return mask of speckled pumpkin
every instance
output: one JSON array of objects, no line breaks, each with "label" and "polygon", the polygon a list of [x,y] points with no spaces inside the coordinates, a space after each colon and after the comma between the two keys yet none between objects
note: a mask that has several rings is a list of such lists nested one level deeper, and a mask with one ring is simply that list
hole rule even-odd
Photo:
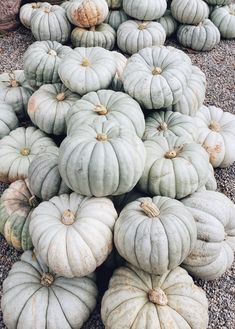
[{"label": "speckled pumpkin", "polygon": [[155,20],[161,17],[164,13],[167,7],[167,1],[165,0],[157,0],[159,1],[148,0],[142,1],[144,0],[123,0],[123,8],[126,13],[130,16],[139,20],[143,20],[150,21]]},{"label": "speckled pumpkin", "polygon": [[166,37],[170,37],[176,30],[178,26],[178,24],[176,20],[173,17],[170,10],[166,10],[166,11],[162,17],[157,20],[157,22],[161,24],[163,27],[166,33]]},{"label": "speckled pumpkin", "polygon": [[72,92],[62,84],[58,83],[56,84],[49,84],[41,86],[34,94],[30,97],[28,105],[28,114],[32,122],[37,126],[43,131],[49,134],[59,135],[66,134],[66,124],[65,119],[68,112],[71,107],[76,101],[80,99],[79,95]]},{"label": "speckled pumpkin", "polygon": [[40,130],[33,127],[23,128],[25,127],[21,127],[14,130],[7,136],[6,136],[0,140],[0,181],[9,183],[21,179],[28,178],[28,168],[30,163],[36,155],[41,153],[45,153],[48,148],[55,145],[52,139],[48,137]]},{"label": "speckled pumpkin", "polygon": [[127,62],[127,58],[122,54],[118,52],[114,51],[111,53],[113,54],[116,66],[116,73],[111,83],[110,88],[111,89],[115,91],[124,91],[122,79],[123,72]]},{"label": "speckled pumpkin", "polygon": [[235,38],[235,4],[233,3],[227,6],[217,8],[212,12],[210,17],[212,21],[218,28],[223,38],[230,39]]},{"label": "speckled pumpkin", "polygon": [[124,12],[125,11],[121,9],[119,10],[110,10],[107,17],[106,18],[104,22],[110,24],[108,25],[112,26],[116,31],[120,25],[124,22],[130,19],[130,17]]},{"label": "speckled pumpkin", "polygon": [[183,24],[191,24],[195,25],[198,24],[209,16],[209,8],[207,4],[202,0],[173,0],[171,3],[171,11],[174,18],[179,22]]},{"label": "speckled pumpkin", "polygon": [[183,329],[206,329],[208,325],[208,303],[205,292],[194,284],[192,279],[185,270],[179,267],[171,271],[168,271],[161,276],[151,275],[130,265],[116,269],[110,281],[109,286],[102,300],[101,313],[102,320],[106,329],[151,329],[155,328],[174,329],[178,328]]},{"label": "speckled pumpkin", "polygon": [[53,273],[40,258],[40,257],[31,251],[27,251],[21,256],[21,260],[14,264],[3,284],[2,308],[3,314],[3,320],[7,327],[13,329],[51,328],[55,329],[80,329],[88,318],[94,309],[96,304],[98,292],[95,282],[95,277],[93,274],[82,278],[66,278]]},{"label": "speckled pumpkin", "polygon": [[8,104],[2,101],[0,101],[0,139],[9,134],[10,132],[18,127],[18,119],[11,105]]},{"label": "speckled pumpkin", "polygon": [[43,260],[57,274],[67,277],[81,277],[93,272],[96,268],[103,263],[112,249],[113,229],[117,214],[111,200],[107,198],[90,198],[73,193],[69,195],[65,194],[53,198],[40,204],[33,212],[31,216],[30,226],[29,228],[33,243]]},{"label": "speckled pumpkin", "polygon": [[31,20],[33,12],[42,8],[50,8],[51,6],[52,5],[46,2],[34,2],[32,3],[27,3],[23,5],[20,9],[20,20],[23,25],[27,28],[30,29],[31,27]]}]

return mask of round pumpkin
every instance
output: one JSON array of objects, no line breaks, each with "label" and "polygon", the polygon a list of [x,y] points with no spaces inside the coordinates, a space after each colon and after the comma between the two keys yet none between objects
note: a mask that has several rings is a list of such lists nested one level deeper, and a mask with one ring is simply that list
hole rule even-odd
[{"label": "round pumpkin", "polygon": [[26,28],[30,29],[31,27],[31,20],[33,12],[42,8],[50,8],[51,6],[49,3],[45,2],[34,2],[32,3],[27,3],[23,5],[20,9],[20,14],[19,12],[21,22]]},{"label": "round pumpkin", "polygon": [[43,131],[49,134],[59,135],[66,134],[66,123],[65,119],[68,111],[75,102],[80,99],[79,95],[72,92],[62,84],[58,83],[56,84],[50,84],[41,86],[34,94],[30,97],[28,105],[28,114],[32,122],[37,126]]},{"label": "round pumpkin", "polygon": [[50,40],[59,42],[63,44],[67,42],[69,38],[71,31],[71,25],[67,18],[65,10],[59,6],[55,5],[50,7],[44,7],[39,10],[33,11],[31,19],[31,27],[32,33],[35,39],[39,41],[44,41]]},{"label": "round pumpkin", "polygon": [[132,97],[136,99],[140,104],[142,106],[147,109],[158,109],[175,104],[180,100],[191,76],[192,72],[192,65],[185,61],[180,53],[164,46],[160,47],[156,47],[142,49],[138,53],[133,55],[128,61],[123,74],[123,82],[125,91]]},{"label": "round pumpkin", "polygon": [[117,32],[117,45],[123,52],[131,55],[138,52],[139,50],[147,47],[158,46],[163,45],[166,39],[166,34],[164,29],[160,23],[154,22],[146,22],[140,21],[128,20],[120,25]]},{"label": "round pumpkin", "polygon": [[79,27],[88,28],[92,26],[98,25],[102,23],[104,21],[108,14],[108,6],[106,0],[72,0],[69,5],[67,9],[67,15],[70,22],[74,25]]},{"label": "round pumpkin", "polygon": [[112,9],[118,9],[122,7],[122,4],[123,0],[106,0],[107,3],[109,8]]},{"label": "round pumpkin", "polygon": [[195,122],[197,126],[198,130],[198,142],[205,148],[209,155],[210,161],[214,168],[220,167],[223,168],[227,167],[232,164],[235,160],[235,145],[234,141],[235,135],[235,115],[227,112],[223,112],[223,110],[214,106],[208,106],[210,107],[203,106],[197,113],[196,120]]},{"label": "round pumpkin", "polygon": [[7,104],[6,102],[0,101],[0,139],[9,134],[10,132],[18,127],[18,120],[16,115],[11,105]]},{"label": "round pumpkin", "polygon": [[102,47],[108,50],[112,50],[114,47],[116,40],[116,33],[114,29],[108,24],[104,23],[101,24],[97,26],[94,26],[88,29],[77,27],[72,31],[71,37],[71,41],[74,47]]},{"label": "round pumpkin", "polygon": [[145,122],[143,113],[138,103],[125,93],[112,91],[113,90],[100,90],[97,92],[91,92],[82,97],[82,99],[74,104],[68,113],[66,120],[67,124],[67,133],[72,135],[79,131],[84,124],[92,124],[96,119],[100,117],[108,121],[115,121],[118,125],[122,125],[136,133],[141,139],[143,135],[145,127]]},{"label": "round pumpkin", "polygon": [[171,4],[171,11],[174,18],[179,22],[183,24],[188,24],[197,25],[209,16],[209,8],[207,4],[202,0],[173,0]]},{"label": "round pumpkin", "polygon": [[215,46],[219,44],[220,40],[220,33],[218,29],[209,19],[205,19],[204,21],[200,22],[197,26],[193,25],[181,25],[178,30],[177,35],[178,41],[185,47],[190,48],[197,51],[208,51],[212,50]]},{"label": "round pumpkin", "polygon": [[218,192],[210,191],[206,191],[202,192],[197,192],[187,198],[181,200],[194,217],[197,227],[197,242],[192,252],[184,261],[183,265],[190,274],[196,277],[206,280],[214,280],[220,277],[225,271],[231,267],[234,260],[235,244],[235,205],[224,195]]},{"label": "round pumpkin", "polygon": [[117,214],[111,200],[104,198],[85,197],[75,193],[69,194],[64,194],[43,202],[34,210],[31,216],[30,227],[30,232],[34,246],[46,264],[57,274],[67,277],[81,277],[93,272],[96,268],[103,263],[112,249],[113,229]]},{"label": "round pumpkin", "polygon": [[28,175],[30,190],[38,197],[43,200],[48,200],[55,196],[71,192],[62,180],[58,168],[58,161],[59,151],[57,147],[51,147],[50,150],[43,154],[36,156],[32,161],[29,166]]},{"label": "round pumpkin", "polygon": [[114,58],[111,52],[100,47],[96,47],[88,48],[81,47],[79,48],[75,48],[68,56],[64,58],[59,67],[59,75],[63,83],[72,91],[77,93],[81,95],[87,94],[89,92],[107,88],[110,84],[115,75],[116,71],[116,67]]},{"label": "round pumpkin", "polygon": [[212,21],[218,28],[223,38],[230,39],[235,38],[235,4],[233,3],[227,6],[217,8],[213,10],[210,17]]},{"label": "round pumpkin", "polygon": [[28,176],[28,168],[30,163],[36,155],[41,153],[45,153],[48,148],[55,145],[51,138],[47,137],[43,132],[38,129],[34,127],[27,127],[29,128],[20,127],[10,132],[9,136],[6,136],[0,140],[0,181],[8,183],[13,182],[17,180],[27,178]]},{"label": "round pumpkin", "polygon": [[167,136],[179,136],[177,137],[185,136],[188,140],[192,140],[197,141],[197,128],[192,118],[188,116],[175,112],[169,111],[155,111],[149,115],[146,119],[146,126],[143,138],[143,140],[147,140],[159,136],[169,137]]},{"label": "round pumpkin", "polygon": [[101,313],[102,320],[106,328],[113,329],[118,329],[122,328],[129,329],[149,329],[166,328],[195,329],[206,329],[208,325],[208,303],[205,292],[194,284],[192,279],[185,270],[179,267],[167,272],[160,276],[155,275],[151,275],[131,265],[127,265],[116,270],[110,280],[109,287],[102,300]]},{"label": "round pumpkin", "polygon": [[111,83],[110,88],[111,89],[115,91],[124,91],[122,79],[123,72],[127,62],[127,58],[119,52],[113,51],[112,54],[113,54],[116,65],[116,73]]},{"label": "round pumpkin", "polygon": [[173,33],[174,34],[178,26],[178,24],[176,20],[173,17],[170,10],[166,10],[163,16],[156,21],[161,24],[164,29],[166,33],[166,37],[170,37]]},{"label": "round pumpkin", "polygon": [[112,195],[119,195],[130,191],[135,186],[142,174],[145,162],[145,151],[143,143],[133,131],[124,126],[120,126],[115,122],[96,119],[98,120],[90,125],[83,125],[76,134],[67,137],[61,144],[59,156],[59,167],[60,173],[67,186],[79,194],[98,197]]},{"label": "round pumpkin", "polygon": [[2,309],[4,322],[8,328],[15,329],[49,328],[64,329],[82,328],[84,322],[88,319],[96,304],[98,292],[95,282],[95,276],[91,275],[81,278],[67,278],[59,276],[51,271],[40,258],[40,257],[31,251],[26,251],[21,257],[21,261],[16,262],[9,273],[3,284]]},{"label": "round pumpkin", "polygon": [[133,265],[149,273],[161,275],[167,271],[175,268],[182,263],[185,258],[190,254],[195,244],[197,235],[196,226],[194,219],[190,213],[179,201],[164,197],[158,196],[151,198],[140,198],[128,204],[121,212],[115,224],[114,235],[114,242],[118,252],[124,259]]},{"label": "round pumpkin", "polygon": [[160,0],[156,1],[148,0],[142,1],[144,0],[123,0],[123,8],[126,13],[130,16],[139,20],[143,20],[150,21],[155,20],[161,17],[164,13],[167,7],[167,1],[165,0]]},{"label": "round pumpkin", "polygon": [[35,87],[39,87],[45,84],[51,84],[61,82],[58,74],[58,67],[62,59],[68,55],[73,50],[69,47],[63,46],[59,43],[55,41],[38,41],[29,46],[23,57],[24,63],[24,70],[25,76],[31,86]]},{"label": "round pumpkin", "polygon": [[152,138],[144,142],[145,148],[147,153],[147,157],[143,174],[138,185],[141,190],[152,195],[159,195],[179,199],[193,193],[206,184],[208,178],[209,164],[209,158],[207,152],[200,145],[186,139],[183,137],[173,137],[175,136],[163,137],[158,137]]},{"label": "round pumpkin", "polygon": [[29,98],[32,94],[33,90],[28,83],[25,76],[24,71],[20,70],[16,70],[14,71],[0,74],[0,100],[5,102],[13,107],[14,110],[19,117],[24,117],[26,112]]},{"label": "round pumpkin", "polygon": [[121,9],[119,10],[110,10],[107,17],[106,18],[104,22],[109,24],[114,30],[117,30],[120,25],[124,22],[130,19],[130,17],[124,12],[125,11]]},{"label": "round pumpkin", "polygon": [[3,234],[8,244],[19,250],[25,250],[30,249],[33,247],[30,235],[29,234],[29,224],[30,218],[32,211],[38,204],[37,200],[29,188],[28,181],[26,180],[19,180],[12,183],[3,193],[0,200],[0,233]]}]

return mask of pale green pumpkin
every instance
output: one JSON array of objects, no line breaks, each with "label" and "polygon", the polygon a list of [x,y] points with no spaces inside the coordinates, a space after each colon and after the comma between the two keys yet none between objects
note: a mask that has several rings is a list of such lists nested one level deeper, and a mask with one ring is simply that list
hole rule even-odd
[{"label": "pale green pumpkin", "polygon": [[116,31],[120,25],[124,22],[130,19],[130,17],[124,12],[125,11],[121,9],[119,10],[110,10],[107,17],[106,18],[104,22],[110,24],[108,25],[112,26]]},{"label": "pale green pumpkin", "polygon": [[51,4],[47,2],[34,2],[32,3],[27,3],[23,5],[20,9],[20,13],[19,14],[21,23],[27,28],[30,29],[31,27],[31,21],[32,15],[36,10],[40,10],[42,8],[50,8],[51,6]]},{"label": "pale green pumpkin", "polygon": [[144,0],[123,0],[123,8],[126,13],[130,16],[139,20],[143,20],[150,21],[155,20],[161,17],[164,13],[167,7],[167,1],[165,0],[160,0],[156,1],[148,0],[142,1]]},{"label": "pale green pumpkin", "polygon": [[210,17],[212,21],[218,28],[223,38],[230,39],[235,38],[235,4],[231,2],[231,4],[226,6],[217,8],[213,11],[212,12]]},{"label": "pale green pumpkin", "polygon": [[211,5],[217,6],[215,5],[221,6],[228,5],[232,3],[234,1],[232,0],[203,0],[206,2]]},{"label": "pale green pumpkin", "polygon": [[190,24],[194,25],[198,24],[209,16],[209,8],[207,4],[202,0],[173,0],[171,3],[171,11],[174,18],[179,22],[183,24]]},{"label": "pale green pumpkin", "polygon": [[157,20],[158,24],[159,22],[163,27],[166,33],[166,37],[170,37],[173,33],[174,34],[178,26],[178,24],[177,22],[172,15],[170,10],[166,10],[163,16]]},{"label": "pale green pumpkin", "polygon": [[18,120],[16,115],[11,105],[7,104],[6,102],[0,101],[0,139],[9,134],[10,132],[18,127]]}]

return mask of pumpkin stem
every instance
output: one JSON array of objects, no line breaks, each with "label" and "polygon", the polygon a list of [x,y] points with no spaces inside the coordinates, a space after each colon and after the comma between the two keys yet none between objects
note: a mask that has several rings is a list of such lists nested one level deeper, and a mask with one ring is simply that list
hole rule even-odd
[{"label": "pumpkin stem", "polygon": [[10,80],[11,87],[18,87],[19,85],[19,83],[15,80]]},{"label": "pumpkin stem", "polygon": [[211,130],[216,132],[220,132],[221,129],[219,123],[215,121],[212,121],[209,126],[209,130],[210,128]]},{"label": "pumpkin stem", "polygon": [[107,108],[102,105],[97,105],[94,110],[96,112],[100,115],[106,115],[108,112]]},{"label": "pumpkin stem", "polygon": [[66,93],[62,92],[58,94],[57,94],[56,98],[58,101],[62,101],[65,100],[65,94]]},{"label": "pumpkin stem", "polygon": [[160,211],[156,205],[152,202],[146,201],[142,202],[141,202],[140,206],[145,213],[149,218],[154,218],[159,216],[160,215]]},{"label": "pumpkin stem", "polygon": [[91,31],[95,32],[96,30],[96,26],[93,26],[89,28],[89,31]]},{"label": "pumpkin stem", "polygon": [[62,216],[61,221],[63,224],[68,226],[73,224],[75,221],[75,216],[73,212],[69,209],[67,210],[65,210]]},{"label": "pumpkin stem", "polygon": [[146,23],[143,23],[139,24],[138,28],[139,30],[143,30],[147,28],[148,23],[144,22]]},{"label": "pumpkin stem", "polygon": [[37,3],[33,3],[32,5],[32,9],[35,9],[40,8],[40,5]]},{"label": "pumpkin stem", "polygon": [[30,153],[30,149],[28,148],[24,148],[20,150],[21,155],[26,156],[28,156]]},{"label": "pumpkin stem", "polygon": [[39,204],[39,203],[35,195],[34,195],[30,197],[29,200],[29,205],[34,208],[36,208]]},{"label": "pumpkin stem", "polygon": [[86,67],[90,66],[90,62],[88,58],[84,58],[82,61],[82,66]]},{"label": "pumpkin stem", "polygon": [[168,304],[168,300],[166,295],[162,289],[160,288],[156,288],[149,290],[148,295],[148,297],[149,301],[155,304],[162,306],[166,306]]},{"label": "pumpkin stem", "polygon": [[54,276],[50,273],[43,273],[41,279],[41,284],[46,287],[47,287],[51,286],[54,281]]},{"label": "pumpkin stem", "polygon": [[165,153],[165,158],[167,159],[171,159],[176,158],[177,154],[178,153],[174,150],[170,151]]},{"label": "pumpkin stem", "polygon": [[97,139],[98,141],[102,141],[103,142],[108,140],[108,136],[107,135],[102,133],[103,134],[97,134],[96,140]]},{"label": "pumpkin stem", "polygon": [[52,49],[47,53],[52,56],[57,56],[57,52],[55,50]]},{"label": "pumpkin stem", "polygon": [[51,10],[49,10],[51,9],[47,7],[46,9],[46,7],[42,10],[46,13],[50,13]]},{"label": "pumpkin stem", "polygon": [[166,131],[168,128],[167,123],[163,122],[159,125],[158,130],[161,131]]},{"label": "pumpkin stem", "polygon": [[160,75],[162,73],[162,69],[159,67],[155,67],[152,72],[153,75]]}]

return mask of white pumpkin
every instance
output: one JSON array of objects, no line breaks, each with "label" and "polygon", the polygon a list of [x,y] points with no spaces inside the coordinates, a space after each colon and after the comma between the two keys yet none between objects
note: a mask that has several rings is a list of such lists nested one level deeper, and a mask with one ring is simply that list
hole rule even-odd
[{"label": "white pumpkin", "polygon": [[215,8],[212,12],[210,17],[212,21],[218,28],[223,38],[230,39],[235,38],[235,3],[230,3],[232,4],[223,7]]},{"label": "white pumpkin", "polygon": [[127,62],[127,58],[119,52],[113,51],[112,54],[113,54],[116,65],[116,73],[111,83],[110,88],[111,89],[115,91],[124,91],[122,79],[123,72]]},{"label": "white pumpkin", "polygon": [[30,29],[31,27],[31,20],[33,12],[42,8],[50,8],[51,6],[52,5],[46,2],[33,2],[31,3],[27,3],[23,5],[20,9],[20,11],[19,15],[21,23],[27,28]]},{"label": "white pumpkin", "polygon": [[0,101],[0,139],[9,134],[10,132],[18,127],[18,120],[16,115],[11,105],[8,104],[2,101]]},{"label": "white pumpkin", "polygon": [[194,25],[198,24],[209,16],[209,8],[207,4],[202,0],[173,0],[171,3],[171,11],[174,18],[179,22],[185,24],[190,24]]},{"label": "white pumpkin", "polygon": [[166,10],[163,16],[157,20],[163,27],[164,28],[166,33],[166,37],[170,37],[173,33],[174,34],[178,26],[178,24],[177,22],[172,15],[170,10]]},{"label": "white pumpkin", "polygon": [[144,0],[123,0],[123,8],[126,13],[130,16],[135,18],[139,20],[144,20],[148,21],[155,20],[161,17],[164,13],[167,7],[167,3],[166,0],[160,0],[156,1],[148,0],[142,1]]}]

